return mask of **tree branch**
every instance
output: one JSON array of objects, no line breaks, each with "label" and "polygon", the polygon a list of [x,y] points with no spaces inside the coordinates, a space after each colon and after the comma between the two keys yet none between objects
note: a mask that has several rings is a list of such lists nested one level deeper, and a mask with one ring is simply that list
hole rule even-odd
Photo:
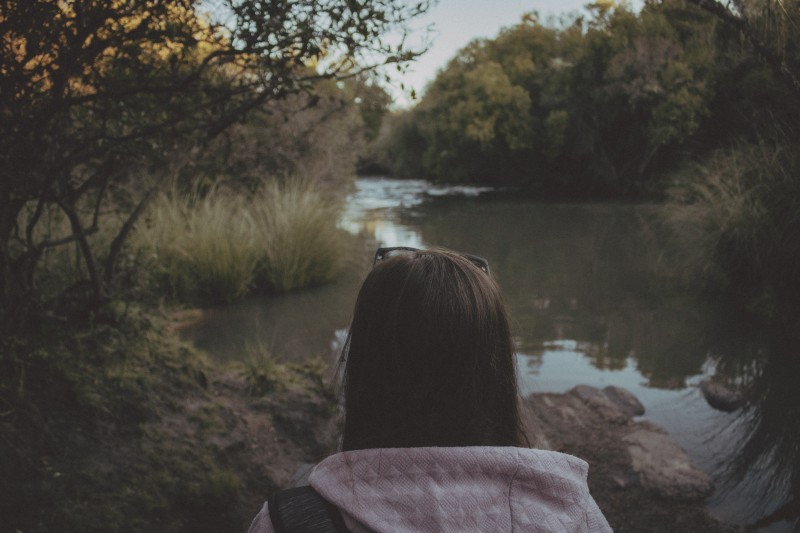
[{"label": "tree branch", "polygon": [[748,20],[736,15],[716,0],[688,0],[693,4],[705,10],[739,31],[750,43],[758,54],[764,59],[778,79],[800,100],[800,78],[793,72],[789,68],[785,61],[781,59],[775,50],[768,45],[757,35]]},{"label": "tree branch", "polygon": [[157,185],[150,188],[125,222],[115,238],[110,245],[109,254],[106,260],[104,270],[104,280],[106,284],[110,284],[113,278],[118,257],[128,236],[136,223],[144,212],[147,205],[157,191],[158,187]]},{"label": "tree branch", "polygon": [[86,265],[89,276],[89,280],[94,294],[96,298],[100,297],[102,293],[101,281],[98,275],[95,259],[90,246],[86,238],[88,234],[82,226],[80,219],[73,206],[61,200],[58,204],[67,216],[70,222],[74,241],[77,241]]}]

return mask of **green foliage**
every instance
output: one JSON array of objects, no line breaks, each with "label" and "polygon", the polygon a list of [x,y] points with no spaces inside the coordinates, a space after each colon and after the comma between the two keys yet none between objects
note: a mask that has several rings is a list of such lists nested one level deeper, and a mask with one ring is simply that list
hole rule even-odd
[{"label": "green foliage", "polygon": [[338,227],[340,206],[325,195],[314,189],[313,184],[294,177],[282,183],[274,182],[266,184],[254,197],[250,206],[250,213],[255,223],[254,227],[261,252],[256,276],[257,281],[279,291],[284,291],[330,280],[339,271],[345,253],[342,232]]},{"label": "green foliage", "polygon": [[392,101],[392,97],[382,85],[372,78],[361,76],[348,81],[344,87],[352,94],[364,126],[364,137],[367,142],[373,141],[379,133],[384,118]]},{"label": "green foliage", "polygon": [[282,381],[286,374],[286,367],[278,361],[269,349],[264,345],[260,343],[255,346],[247,346],[242,365],[242,373],[248,384],[250,393],[256,396],[261,396],[274,390]]},{"label": "green foliage", "polygon": [[[472,165],[483,156],[497,150],[512,151],[529,144],[531,132],[527,118],[530,111],[530,98],[524,89],[513,84],[498,62],[477,62],[472,58],[462,58],[448,69],[429,89],[429,94],[435,95],[440,94],[440,104],[435,106],[420,105],[427,121],[425,132],[428,142],[423,161],[434,175],[445,175],[449,173],[464,181],[474,179]],[[479,54],[482,50],[476,45],[474,51]],[[458,91],[458,97],[453,97],[453,91]]]},{"label": "green foliage", "polygon": [[369,86],[359,79],[338,83],[332,80],[323,80],[313,83],[313,93],[290,95],[283,99],[269,102],[254,111],[242,122],[235,124],[196,155],[191,164],[180,173],[185,189],[191,189],[202,175],[210,187],[221,185],[253,192],[270,176],[299,175],[308,177],[333,195],[346,188],[355,175],[357,163],[374,128],[379,127],[381,118],[379,93],[387,96],[379,87]]},{"label": "green foliage", "polygon": [[689,252],[683,258],[687,272],[703,274],[704,279],[717,279],[725,288],[759,300],[754,304],[765,307],[761,310],[771,313],[800,301],[800,283],[795,272],[800,259],[800,151],[793,145],[778,145],[766,141],[759,143],[741,144],[732,149],[720,151],[699,167],[697,172],[675,185],[664,208],[664,216],[678,243],[678,248]]},{"label": "green foliage", "polygon": [[[298,368],[280,366],[281,372],[268,371],[273,394],[256,398],[249,394],[247,384],[235,373],[222,370],[182,344],[166,328],[163,318],[131,308],[125,316],[105,307],[93,317],[92,324],[43,322],[36,338],[9,337],[0,339],[0,482],[0,513],[3,531],[135,532],[140,531],[209,532],[244,530],[265,497],[277,488],[272,469],[289,470],[292,464],[317,459],[329,451],[313,428],[331,418],[337,405],[313,366]],[[293,420],[292,434],[276,428],[269,436],[258,433],[251,421],[271,428],[272,409]],[[270,469],[263,470],[263,458],[276,455],[285,463],[272,463]],[[278,454],[272,446],[284,447]]]},{"label": "green foliage", "polygon": [[245,346],[245,352],[241,362],[236,365],[241,367],[241,372],[247,382],[248,390],[253,396],[263,396],[290,385],[292,380],[292,373],[291,366],[280,359],[266,346],[260,342],[253,345]]},{"label": "green foliage", "polygon": [[[38,282],[42,259],[53,248],[73,247],[83,265],[59,287],[59,297],[81,298],[87,307],[100,306],[125,284],[120,268],[125,243],[149,201],[178,173],[194,182],[205,163],[199,155],[205,148],[224,164],[228,145],[219,136],[257,110],[264,128],[252,128],[239,138],[268,130],[271,118],[284,119],[327,98],[342,102],[336,84],[387,63],[401,66],[419,54],[382,37],[387,32],[407,29],[408,22],[428,9],[428,2],[398,3],[387,0],[346,1],[308,0],[276,3],[272,0],[220,0],[213,8],[198,0],[181,0],[116,2],[31,0],[0,3],[0,157],[5,172],[0,184],[0,328],[5,332],[21,328],[34,313],[53,311],[53,302],[43,297]],[[59,239],[42,230],[55,210],[67,221],[68,231]],[[290,172],[342,174],[331,170],[342,158],[329,160],[318,168],[289,168]],[[270,117],[275,108],[268,105],[292,97],[294,108],[277,108],[284,116]],[[305,125],[311,127],[328,113],[304,113]],[[88,241],[101,230],[110,234],[103,247]],[[349,152],[337,149],[350,135],[342,135],[338,145],[321,143],[331,149],[325,156]],[[345,105],[347,118],[359,114],[352,105]],[[336,106],[327,101],[319,109],[331,112]],[[280,160],[283,172],[292,165]],[[290,164],[300,160],[289,153]],[[379,118],[365,113],[374,124]]]},{"label": "green foliage", "polygon": [[254,221],[246,209],[246,201],[240,196],[219,188],[204,196],[196,194],[185,196],[175,192],[170,195],[162,195],[151,205],[144,230],[138,232],[137,239],[142,247],[148,250],[154,272],[165,279],[167,287],[178,298],[208,302],[222,302],[234,300],[244,295],[250,290],[258,260]]},{"label": "green foliage", "polygon": [[203,196],[197,193],[184,195],[177,192],[159,197],[150,208],[143,227],[137,232],[134,244],[149,263],[147,267],[175,298],[189,302],[210,303],[229,302],[240,298],[256,288],[285,291],[330,280],[339,270],[344,253],[341,230],[337,228],[340,205],[318,189],[315,183],[292,178],[283,183],[269,182],[251,196],[218,187]]},{"label": "green foliage", "polygon": [[[648,1],[637,14],[624,4],[601,3],[590,6],[590,14],[577,14],[549,24],[541,23],[533,13],[492,39],[475,41],[460,51],[437,76],[416,108],[393,120],[381,138],[386,165],[400,177],[424,177],[441,181],[515,182],[544,193],[575,195],[627,195],[660,194],[664,187],[663,177],[692,159],[724,146],[755,122],[760,126],[777,120],[789,125],[800,117],[800,107],[773,72],[762,64],[757,53],[710,13],[681,0]],[[783,35],[786,60],[794,53],[793,43]],[[785,21],[778,25],[783,33],[795,31]]]},{"label": "green foliage", "polygon": [[379,169],[390,169],[395,175],[407,178],[418,179],[425,177],[426,171],[421,157],[426,148],[426,139],[420,129],[421,121],[417,119],[418,109],[413,109],[409,111],[390,114],[384,121],[377,137],[370,146],[368,157]]}]

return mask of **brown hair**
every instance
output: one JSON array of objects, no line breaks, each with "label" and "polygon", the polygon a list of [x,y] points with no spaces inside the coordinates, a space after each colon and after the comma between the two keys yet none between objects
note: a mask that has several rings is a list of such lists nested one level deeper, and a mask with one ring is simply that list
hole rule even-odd
[{"label": "brown hair", "polygon": [[515,364],[506,311],[499,288],[491,276],[457,253],[439,249],[413,252],[388,259],[377,264],[366,278],[358,295],[352,323],[344,351],[346,359],[344,376],[345,418],[343,450],[388,447],[461,446],[491,445],[502,446],[522,446],[528,444],[519,417]]}]

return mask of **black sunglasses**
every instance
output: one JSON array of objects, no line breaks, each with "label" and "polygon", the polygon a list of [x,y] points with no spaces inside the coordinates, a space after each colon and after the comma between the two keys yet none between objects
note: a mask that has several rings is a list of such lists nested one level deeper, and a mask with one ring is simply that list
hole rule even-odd
[{"label": "black sunglasses", "polygon": [[[404,247],[395,247],[379,248],[376,252],[373,263],[373,267],[378,263],[386,259],[409,253],[417,252],[422,250],[411,247]],[[484,258],[476,255],[464,253],[458,253],[463,257],[471,262],[487,274],[490,272],[488,261]]]}]

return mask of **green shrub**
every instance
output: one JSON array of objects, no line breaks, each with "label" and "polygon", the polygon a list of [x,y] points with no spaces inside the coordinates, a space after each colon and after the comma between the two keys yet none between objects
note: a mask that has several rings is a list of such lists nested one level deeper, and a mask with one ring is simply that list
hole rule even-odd
[{"label": "green shrub", "polygon": [[743,144],[714,155],[689,179],[685,178],[672,189],[663,211],[665,219],[675,236],[684,261],[691,271],[715,278],[727,288],[770,300],[788,301],[800,297],[800,282],[795,272],[800,261],[800,150],[794,146],[763,143]]},{"label": "green shrub", "polygon": [[182,196],[176,193],[161,195],[151,207],[147,227],[139,236],[141,244],[151,250],[155,273],[164,280],[175,297],[213,303],[230,301],[245,295],[251,287],[255,268],[258,260],[252,220],[246,208],[246,204],[239,196],[216,190],[202,197],[196,195]]},{"label": "green shrub", "polygon": [[270,182],[250,197],[227,190],[215,189],[203,195],[172,192],[156,199],[150,209],[145,226],[136,236],[134,246],[148,251],[152,271],[175,298],[203,303],[231,302],[247,294],[256,286],[270,290],[285,291],[329,280],[339,271],[344,254],[343,231],[337,227],[340,210],[339,202],[313,188],[315,183],[296,179],[289,179],[282,183]]},{"label": "green shrub", "polygon": [[261,396],[270,392],[286,380],[286,366],[275,357],[265,344],[259,343],[246,345],[244,360],[240,363],[241,373],[247,382],[249,392],[256,396]]},{"label": "green shrub", "polygon": [[337,225],[341,208],[337,203],[314,189],[311,184],[300,179],[290,179],[282,183],[272,182],[261,188],[255,196],[251,204],[251,215],[254,221],[261,249],[257,278],[262,283],[278,291],[284,291],[330,280],[340,270],[343,254],[343,234]]}]

